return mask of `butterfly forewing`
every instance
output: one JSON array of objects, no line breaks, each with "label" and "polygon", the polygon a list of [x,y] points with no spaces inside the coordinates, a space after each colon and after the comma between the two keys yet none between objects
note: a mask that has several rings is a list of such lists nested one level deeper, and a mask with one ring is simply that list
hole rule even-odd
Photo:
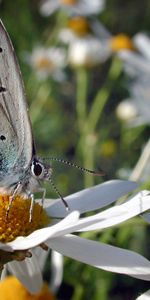
[{"label": "butterfly forewing", "polygon": [[32,136],[30,121],[28,115],[23,83],[19,67],[14,51],[11,41],[1,21],[0,22],[0,187],[4,182],[11,181],[8,184],[14,181],[14,176],[16,171],[16,175],[19,179],[20,174],[19,173],[28,168],[32,158],[32,151],[33,147]]}]

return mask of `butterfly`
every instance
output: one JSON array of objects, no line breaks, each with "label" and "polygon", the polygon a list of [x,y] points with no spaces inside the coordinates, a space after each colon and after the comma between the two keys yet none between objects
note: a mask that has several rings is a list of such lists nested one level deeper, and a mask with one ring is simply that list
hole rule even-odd
[{"label": "butterfly", "polygon": [[[51,179],[52,169],[50,164],[37,157],[28,111],[28,108],[26,99],[24,86],[19,65],[9,36],[1,20],[0,21],[0,188],[5,188],[11,195],[7,212],[7,216],[14,198],[17,194],[24,193],[29,198],[31,198],[30,217],[30,222],[32,218],[32,211],[34,200],[34,192],[38,191],[42,191],[43,195],[42,199],[44,200],[45,194],[45,189],[41,188],[40,182],[45,181],[50,181],[53,187],[63,202],[66,208],[69,209],[67,202],[64,199],[59,192]],[[97,175],[103,175],[103,172],[97,172],[86,169],[64,160],[52,158],[53,159],[73,166],[81,170]]]},{"label": "butterfly", "polygon": [[40,181],[50,180],[52,170],[50,164],[46,164],[36,156],[35,145],[33,138],[31,127],[31,123],[29,118],[24,86],[18,62],[9,36],[1,20],[0,22],[0,187],[4,187],[12,194],[9,207],[11,206],[11,203],[16,194],[24,193],[33,200],[33,193],[36,191],[41,190]]}]

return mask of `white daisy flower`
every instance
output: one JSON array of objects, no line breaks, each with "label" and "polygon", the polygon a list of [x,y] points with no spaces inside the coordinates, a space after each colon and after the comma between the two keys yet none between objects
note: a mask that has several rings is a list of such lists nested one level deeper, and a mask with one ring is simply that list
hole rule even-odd
[{"label": "white daisy flower", "polygon": [[[43,210],[41,214],[41,207],[36,203],[34,207],[32,224],[26,221],[29,211],[29,204],[27,200],[23,201],[18,198],[15,208],[15,200],[11,209],[7,223],[4,224],[4,219],[6,220],[5,210],[3,209],[2,227],[8,225],[10,229],[11,240],[16,233],[16,228],[20,226],[21,234],[16,239],[9,242],[8,230],[5,229],[3,240],[0,244],[0,249],[6,251],[24,251],[28,249],[32,249],[43,243],[45,243],[52,249],[64,255],[104,270],[129,275],[133,277],[145,280],[150,280],[150,263],[147,259],[136,253],[101,243],[81,238],[71,234],[75,232],[82,232],[92,230],[103,230],[118,224],[146,211],[150,208],[150,197],[147,191],[139,193],[130,199],[125,203],[109,208],[89,217],[78,217],[82,213],[99,209],[112,203],[117,199],[136,188],[136,184],[132,182],[116,180],[113,180],[79,192],[66,197],[70,210],[69,214],[65,209],[60,199],[56,200],[46,200],[44,205],[47,215]],[[33,293],[37,292],[41,288],[42,282],[39,263],[33,252],[32,258],[27,258],[21,262],[10,262],[6,265],[14,275]],[[47,222],[46,215],[52,218],[63,218],[59,221],[56,219],[54,224],[48,222],[46,228],[35,229],[37,225]],[[3,194],[3,200],[7,209],[8,198],[4,198]],[[18,217],[17,222],[17,227],[14,220]],[[23,220],[24,227],[20,224]],[[4,242],[5,234],[6,234],[5,244]],[[94,252],[94,256],[90,255]],[[24,205],[27,205],[25,210]],[[32,233],[28,234],[29,230]],[[19,200],[21,203],[19,207]]]},{"label": "white daisy flower", "polygon": [[104,38],[104,35],[102,38],[94,36],[95,35],[87,35],[87,36],[80,38],[74,40],[74,42],[70,43],[68,54],[68,59],[70,63],[71,64],[78,67],[82,66],[91,67],[97,66],[99,64],[103,63],[114,53],[119,52],[121,48],[131,47],[130,40],[127,36],[123,35],[119,35],[115,37],[108,37]]},{"label": "white daisy flower", "polygon": [[112,50],[109,46],[109,41],[108,43],[110,37],[108,37],[107,30],[104,34],[104,29],[100,22],[96,25],[99,29],[99,36],[95,35],[95,24],[91,23],[86,19],[82,17],[75,17],[70,19],[68,22],[68,27],[61,30],[59,36],[59,38],[63,43],[68,44],[68,61],[72,66],[79,67],[92,67],[96,66],[101,63],[105,62],[110,56],[112,54]]},{"label": "white daisy flower", "polygon": [[90,22],[86,19],[82,17],[72,17],[68,22],[68,27],[61,30],[59,36],[60,40],[64,43],[69,44],[68,55],[68,60],[71,65],[77,67],[94,67],[100,64],[105,62],[110,56],[124,48],[129,49],[133,48],[133,46],[130,38],[123,34],[118,35],[113,37],[108,31],[100,22],[94,21]]},{"label": "white daisy flower", "polygon": [[63,70],[63,69],[66,65],[66,55],[65,50],[60,48],[54,47],[45,48],[43,47],[36,47],[30,55],[26,55],[26,60],[36,72],[40,79],[45,79],[50,76],[55,79],[55,80],[60,81],[64,80],[65,76]]},{"label": "white daisy flower", "polygon": [[103,10],[105,6],[105,0],[91,0],[93,1],[85,0],[43,0],[40,6],[40,11],[43,16],[48,16],[55,12],[55,11],[59,9],[63,9],[68,12],[68,14],[86,15],[97,14]]}]

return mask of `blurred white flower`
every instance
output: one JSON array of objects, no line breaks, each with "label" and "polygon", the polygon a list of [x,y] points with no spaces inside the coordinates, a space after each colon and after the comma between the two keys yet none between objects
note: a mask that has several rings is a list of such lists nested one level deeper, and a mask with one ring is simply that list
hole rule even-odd
[{"label": "blurred white flower", "polygon": [[[109,58],[112,53],[112,51],[109,45],[109,39],[110,37],[108,32],[104,28],[100,22],[89,22],[86,18],[80,17],[72,17],[68,22],[68,26],[60,31],[59,37],[62,42],[68,45],[68,61],[72,66],[79,67],[94,67],[104,62]],[[100,33],[97,37],[97,30]]]},{"label": "blurred white flower", "polygon": [[[70,210],[69,215],[62,204],[61,200],[46,200],[44,205],[48,215],[54,218],[64,218],[60,221],[56,220],[55,224],[35,231],[26,237],[21,236],[10,242],[5,243],[0,243],[0,250],[10,251],[30,249],[34,248],[39,245],[46,243],[52,249],[72,258],[104,270],[128,275],[140,279],[150,281],[150,262],[141,255],[134,252],[79,237],[71,234],[74,232],[81,232],[95,230],[103,230],[119,224],[129,219],[146,211],[150,208],[150,197],[148,191],[142,191],[124,203],[116,205],[91,216],[79,218],[79,213],[96,210],[108,205],[125,194],[136,188],[137,184],[127,181],[114,180],[82,191],[66,197]],[[32,259],[27,258],[22,262],[9,262],[8,266],[13,274],[33,293],[37,292],[41,287],[40,281],[42,282],[39,262],[39,258],[35,256],[33,251]]]},{"label": "blurred white flower", "polygon": [[74,17],[70,18],[68,22],[68,26],[60,31],[59,37],[62,42],[68,45],[68,62],[72,65],[76,67],[94,67],[100,64],[105,62],[111,55],[123,49],[130,49],[133,47],[131,39],[127,36],[123,34],[118,35],[113,37],[103,25],[99,22],[95,20],[90,22],[85,18],[77,16],[79,17]]},{"label": "blurred white flower", "polygon": [[86,15],[97,14],[103,10],[105,6],[105,0],[91,0],[93,1],[85,0],[44,0],[43,2],[42,0],[40,7],[40,11],[43,16],[48,16],[55,12],[56,10],[60,9],[64,9],[69,14]]},{"label": "blurred white flower", "polygon": [[77,39],[72,43],[70,45],[68,51],[68,61],[72,66],[79,67],[93,67],[99,65],[99,64],[104,62],[110,57],[111,51],[106,41],[101,41],[95,37],[93,36],[88,36],[88,37]]},{"label": "blurred white flower", "polygon": [[63,69],[65,67],[66,63],[66,54],[64,49],[53,47],[46,48],[42,47],[36,47],[30,55],[26,55],[26,60],[36,72],[40,79],[45,79],[50,76],[55,79],[55,80],[60,81],[64,80],[65,76]]},{"label": "blurred white flower", "polygon": [[150,108],[149,110],[150,104],[150,39],[146,34],[138,33],[133,39],[134,44],[137,51],[132,51],[126,50],[120,51],[119,56],[123,61],[124,63],[125,72],[127,73],[130,79],[129,85],[129,89],[131,97],[131,103],[135,106],[137,111],[137,115],[134,119],[132,123],[133,126],[144,124],[150,124]]},{"label": "blurred white flower", "polygon": [[[68,59],[71,64],[75,66],[82,66],[93,67],[101,63],[104,63],[112,54],[117,53],[122,49],[128,48],[132,48],[132,43],[131,43],[129,38],[123,34],[116,36],[113,37],[108,34],[101,25],[99,22],[99,26],[101,30],[102,38],[99,33],[99,36],[95,36],[91,34],[87,34],[86,36],[78,38],[77,37],[73,39],[73,36],[72,36],[70,44],[69,43]],[[69,34],[68,37],[69,39]]]},{"label": "blurred white flower", "polygon": [[119,104],[117,107],[116,111],[117,117],[121,120],[131,122],[129,121],[133,122],[132,121],[137,115],[137,110],[135,105],[129,100],[125,100],[120,103]]}]

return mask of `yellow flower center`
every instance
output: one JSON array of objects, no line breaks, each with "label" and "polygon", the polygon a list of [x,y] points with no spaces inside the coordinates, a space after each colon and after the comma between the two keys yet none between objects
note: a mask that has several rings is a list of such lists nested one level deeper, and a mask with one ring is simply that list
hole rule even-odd
[{"label": "yellow flower center", "polygon": [[50,71],[54,69],[54,67],[55,69],[54,64],[49,58],[45,57],[40,57],[42,58],[38,58],[35,62],[35,68],[43,70]]},{"label": "yellow flower center", "polygon": [[71,18],[68,22],[68,27],[78,35],[80,36],[84,36],[88,34],[90,31],[90,26],[88,22],[85,18],[81,17],[73,17],[75,18]]},{"label": "yellow flower center", "polygon": [[30,199],[25,199],[21,196],[20,195],[16,196],[11,205],[10,210],[7,217],[7,211],[9,204],[10,199],[10,195],[4,195],[0,194],[0,242],[5,242],[3,243],[9,242],[15,239],[16,237],[21,236],[26,236],[33,232],[34,231],[43,227],[49,224],[50,220],[48,216],[41,206],[37,203],[35,201],[32,214],[32,220],[30,223],[29,218],[29,213],[30,209],[31,201]]},{"label": "yellow flower center", "polygon": [[135,50],[135,48],[131,39],[127,35],[123,34],[121,34],[114,36],[110,41],[110,46],[111,48],[114,52],[119,51],[124,49],[131,50]]},{"label": "yellow flower center", "polygon": [[25,288],[15,277],[11,276],[9,276],[4,280],[0,282],[0,298],[3,300],[55,300],[55,297],[51,293],[49,290],[47,285],[45,284],[44,284],[42,289],[39,293],[35,295],[31,295]]},{"label": "yellow flower center", "polygon": [[65,5],[73,5],[77,3],[79,1],[77,0],[60,0],[61,3]]}]

